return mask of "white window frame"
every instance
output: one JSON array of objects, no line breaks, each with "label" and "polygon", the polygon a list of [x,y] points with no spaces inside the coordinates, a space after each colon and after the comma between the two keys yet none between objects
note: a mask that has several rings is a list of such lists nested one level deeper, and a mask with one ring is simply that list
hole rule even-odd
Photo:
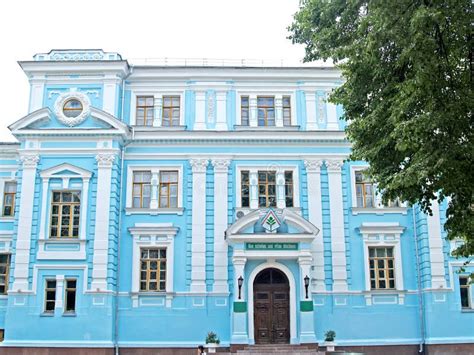
[{"label": "white window frame", "polygon": [[[174,241],[175,237],[178,232],[178,228],[174,227],[172,223],[137,223],[132,227],[128,229],[133,239],[132,256],[132,284],[131,288],[132,302],[133,307],[145,306],[140,301],[140,297],[152,297],[165,296],[166,307],[171,307],[171,302],[173,297],[174,287],[173,277],[174,273]],[[150,292],[140,291],[140,254],[141,248],[162,248],[166,249],[166,287],[165,292],[161,291],[154,291]]]},{"label": "white window frame", "polygon": [[[142,165],[132,164],[127,166],[127,180],[126,203],[126,215],[135,214],[175,214],[182,215],[184,210],[183,205],[183,182],[184,178],[183,173],[183,165],[156,165],[152,166],[148,165]],[[178,190],[177,207],[165,208],[159,208],[159,203],[156,208],[133,208],[133,177],[134,171],[151,171],[152,175],[151,186],[152,184],[152,193],[155,185],[157,190],[159,189],[159,183],[160,171],[178,171]],[[159,191],[157,191],[157,203],[159,200]],[[151,195],[151,200],[154,198]]]},{"label": "white window frame", "polygon": [[464,277],[468,279],[468,283],[472,281],[469,274],[465,273],[462,273],[457,275],[457,283],[456,281],[457,286],[457,290],[459,299],[459,303],[461,311],[469,311],[474,310],[474,298],[473,294],[474,290],[474,283],[469,284],[468,288],[467,286],[468,291],[468,295],[469,307],[463,308],[461,303],[461,299],[460,290],[461,292],[460,278]]},{"label": "white window frame", "polygon": [[[86,256],[87,223],[89,200],[89,188],[92,172],[68,163],[64,163],[44,170],[39,173],[42,180],[42,194],[40,216],[40,225],[38,243],[39,243],[37,259],[62,260],[84,260]],[[75,190],[80,191],[81,195],[80,215],[79,234],[78,238],[58,238],[50,239],[49,232],[51,220],[50,215],[53,189],[55,191]],[[55,244],[63,245],[67,244],[71,246],[62,250],[49,250],[48,246]],[[52,179],[60,179],[61,183],[57,184],[50,181]],[[71,182],[72,179],[78,179],[83,180],[79,183]],[[73,174],[66,173],[62,173],[62,171],[69,171]]]},{"label": "white window frame", "polygon": [[[154,96],[154,104],[156,108],[156,100],[161,100],[160,115],[162,111],[163,96],[180,96],[180,112],[179,125],[184,127],[185,123],[185,104],[184,100],[185,96],[185,91],[177,89],[173,90],[163,89],[159,91],[152,91],[146,90],[136,89],[131,92],[130,119],[130,126],[143,127],[141,128],[161,127],[161,119],[157,121],[157,118],[154,111],[154,122],[153,126],[136,126],[136,117],[137,97],[142,96]],[[159,122],[160,125],[155,125],[155,122]],[[172,126],[170,127],[163,127],[166,128],[173,128]]]},{"label": "white window frame", "polygon": [[[258,174],[258,171],[276,171],[276,173],[283,173],[283,175],[285,171],[293,171],[293,207],[289,208],[300,208],[300,188],[299,173],[299,169],[298,165],[279,165],[276,162],[273,168],[272,164],[262,165],[239,165],[237,162],[236,169],[236,208],[246,208],[251,209],[251,207],[242,207],[241,194],[241,171],[249,171],[249,180],[251,180],[253,172]],[[278,194],[278,184],[277,187],[277,202],[280,197]],[[252,200],[252,189],[250,189],[250,200]],[[258,190],[257,192],[257,200],[258,198]],[[249,181],[251,186],[253,184]],[[257,183],[258,186],[258,180]]]},{"label": "white window frame", "polygon": [[[252,127],[251,123],[251,112],[252,108],[250,103],[252,99],[257,99],[258,96],[275,96],[275,122],[276,120],[276,101],[279,97],[281,99],[285,96],[290,96],[291,114],[291,126],[282,126],[283,128],[287,127],[291,127],[297,125],[296,108],[296,90],[289,90],[275,91],[262,89],[257,91],[245,90],[238,90],[236,93],[236,126],[242,126],[241,107],[241,96],[249,96],[249,126],[247,127]],[[257,113],[257,128],[270,129],[278,127],[277,125],[273,126],[268,126],[264,127],[258,126],[258,111]]]},{"label": "white window frame", "polygon": [[351,196],[352,214],[354,215],[366,213],[384,214],[385,213],[396,213],[407,214],[407,206],[406,202],[400,202],[400,207],[388,207],[383,205],[382,201],[381,196],[377,189],[377,185],[373,182],[374,194],[374,203],[375,207],[361,207],[357,205],[356,182],[356,177],[355,179],[356,172],[360,172],[365,171],[368,167],[368,165],[350,165],[350,186]]},{"label": "white window frame", "polygon": [[13,182],[18,184],[18,181],[14,178],[16,173],[12,172],[12,176],[10,177],[0,177],[0,220],[12,220],[16,217],[15,216],[18,211],[14,211],[14,214],[11,216],[5,216],[3,215],[4,201],[4,194],[6,183],[11,183]]},{"label": "white window frame", "polygon": [[[401,236],[405,228],[401,226],[396,222],[365,222],[358,228],[363,240],[363,254],[365,277],[366,305],[372,305],[372,296],[379,294],[398,294],[398,304],[404,304],[404,284],[401,245]],[[371,289],[369,257],[369,247],[393,247],[394,265],[395,289]]]}]

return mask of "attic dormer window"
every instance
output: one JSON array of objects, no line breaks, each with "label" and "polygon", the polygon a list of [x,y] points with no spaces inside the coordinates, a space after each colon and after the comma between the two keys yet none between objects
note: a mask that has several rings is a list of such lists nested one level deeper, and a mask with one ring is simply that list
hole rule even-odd
[{"label": "attic dormer window", "polygon": [[63,107],[63,112],[66,117],[75,117],[79,116],[82,112],[83,110],[83,106],[81,102],[77,99],[72,98],[74,99],[67,100]]}]

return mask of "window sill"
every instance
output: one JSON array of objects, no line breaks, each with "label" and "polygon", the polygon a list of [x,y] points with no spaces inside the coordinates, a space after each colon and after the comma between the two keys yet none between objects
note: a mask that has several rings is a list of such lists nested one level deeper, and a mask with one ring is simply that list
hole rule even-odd
[{"label": "window sill", "polygon": [[77,317],[77,314],[74,312],[66,312],[61,315],[64,317]]},{"label": "window sill", "polygon": [[474,313],[474,309],[466,308],[462,308],[461,311],[461,313]]},{"label": "window sill", "polygon": [[273,126],[255,126],[257,127],[250,126],[234,125],[234,130],[239,131],[299,131],[301,126],[297,125],[285,126],[281,127]]},{"label": "window sill", "polygon": [[184,208],[178,207],[180,208],[160,208],[156,209],[144,208],[127,208],[125,209],[126,213],[126,215],[141,214],[155,215],[164,214],[170,214],[183,215],[184,211]]},{"label": "window sill", "polygon": [[366,303],[367,306],[378,305],[404,305],[406,290],[389,289],[385,290],[373,290],[363,291]]},{"label": "window sill", "polygon": [[392,214],[401,214],[406,215],[407,213],[407,207],[395,207],[373,208],[353,207],[351,208],[353,216],[354,215],[363,214],[372,214],[381,215],[389,213]]},{"label": "window sill", "polygon": [[0,222],[14,222],[15,218],[15,216],[0,216]]},{"label": "window sill", "polygon": [[42,312],[40,315],[40,317],[54,317],[54,312]]},{"label": "window sill", "polygon": [[150,306],[170,308],[172,304],[172,300],[176,294],[172,292],[160,291],[143,292],[137,291],[130,293],[132,301],[132,308],[143,307],[150,307]]},{"label": "window sill", "polygon": [[180,126],[132,126],[135,132],[144,132],[163,131],[185,131],[187,127],[188,126],[182,125],[178,125]]},{"label": "window sill", "polygon": [[50,238],[46,239],[42,239],[38,240],[38,248],[37,259],[40,260],[44,259],[45,260],[84,260],[86,257],[86,245],[87,241],[85,239],[73,238]]}]

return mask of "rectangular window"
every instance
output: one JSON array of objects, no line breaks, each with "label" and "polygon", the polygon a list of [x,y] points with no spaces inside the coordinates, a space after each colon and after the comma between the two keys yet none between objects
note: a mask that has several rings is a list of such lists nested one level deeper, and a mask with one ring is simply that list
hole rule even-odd
[{"label": "rectangular window", "polygon": [[375,207],[374,189],[373,184],[367,177],[362,170],[355,172],[355,180],[356,184],[355,189],[356,189],[357,207],[371,208]]},{"label": "rectangular window", "polygon": [[249,111],[250,113],[249,106],[249,97],[247,96],[242,96],[241,99],[241,125],[244,126],[249,126]]},{"label": "rectangular window", "polygon": [[6,182],[4,186],[3,207],[2,215],[5,216],[13,216],[15,211],[14,212],[15,206],[15,199],[17,187],[17,183],[15,182]]},{"label": "rectangular window", "polygon": [[133,177],[132,208],[149,208],[150,204],[151,194],[151,178],[152,176],[151,171],[133,171]]},{"label": "rectangular window", "polygon": [[285,171],[285,206],[288,207],[294,207],[294,193],[293,176],[293,172],[291,171]]},{"label": "rectangular window", "polygon": [[163,96],[162,120],[162,126],[166,127],[175,126],[179,126],[180,122],[180,96]]},{"label": "rectangular window", "polygon": [[77,280],[75,279],[66,279],[65,282],[65,307],[64,312],[67,313],[74,313],[76,308],[76,294]]},{"label": "rectangular window", "polygon": [[258,126],[275,126],[275,101],[274,97],[259,96],[257,99],[258,121]]},{"label": "rectangular window", "polygon": [[470,290],[469,277],[467,276],[460,276],[459,279],[460,287],[461,307],[464,309],[470,309],[471,307],[471,297]]},{"label": "rectangular window", "polygon": [[4,335],[5,331],[4,329],[0,329],[0,342],[3,342],[4,340]]},{"label": "rectangular window", "polygon": [[241,174],[241,207],[250,207],[250,188],[249,175],[249,171],[242,171]]},{"label": "rectangular window", "polygon": [[54,313],[55,308],[56,296],[56,280],[51,279],[47,279],[46,281],[45,279],[45,295],[44,312],[47,313]]},{"label": "rectangular window", "polygon": [[369,261],[370,277],[371,289],[394,289],[395,285],[393,247],[369,247]]},{"label": "rectangular window", "polygon": [[154,117],[154,96],[137,96],[136,119],[136,126],[152,126]]},{"label": "rectangular window", "polygon": [[8,290],[9,275],[10,263],[10,254],[0,254],[0,294],[6,294]]},{"label": "rectangular window", "polygon": [[283,122],[284,126],[290,126],[291,124],[291,97],[289,96],[283,96]]},{"label": "rectangular window", "polygon": [[51,211],[51,215],[50,238],[77,238],[79,235],[79,225],[80,209],[81,205],[80,200],[80,191],[53,191],[52,196]]},{"label": "rectangular window", "polygon": [[166,291],[166,249],[162,248],[141,248],[140,271],[140,291],[148,292],[149,291]]},{"label": "rectangular window", "polygon": [[178,171],[160,171],[160,178],[159,195],[160,193],[159,206],[161,208],[178,208]]},{"label": "rectangular window", "polygon": [[258,173],[259,207],[276,207],[276,171],[259,171]]}]

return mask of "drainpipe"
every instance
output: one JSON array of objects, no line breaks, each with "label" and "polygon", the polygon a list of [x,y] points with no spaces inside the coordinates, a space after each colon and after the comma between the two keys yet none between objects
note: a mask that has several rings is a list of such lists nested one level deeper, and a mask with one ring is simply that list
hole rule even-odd
[{"label": "drainpipe", "polygon": [[424,301],[424,297],[422,289],[421,272],[420,259],[418,243],[418,236],[417,232],[416,223],[415,207],[413,204],[412,207],[413,223],[415,246],[416,259],[417,277],[418,297],[419,309],[419,313],[420,331],[421,339],[418,352],[422,355],[424,353],[425,333],[425,318]]},{"label": "drainpipe", "polygon": [[[117,247],[117,272],[116,285],[115,298],[114,321],[114,345],[115,355],[119,355],[118,335],[119,329],[118,323],[119,309],[119,297],[120,275],[120,245],[122,226],[122,198],[123,194],[122,190],[123,186],[124,168],[124,156],[127,145],[132,141],[129,140],[123,145],[121,153],[121,175],[120,180],[119,191],[120,195],[119,200],[118,232]],[[122,93],[122,97],[121,118],[123,121],[124,113],[124,102],[125,80],[132,74],[133,70],[133,66],[131,66],[130,71],[127,75],[123,80]]]}]

